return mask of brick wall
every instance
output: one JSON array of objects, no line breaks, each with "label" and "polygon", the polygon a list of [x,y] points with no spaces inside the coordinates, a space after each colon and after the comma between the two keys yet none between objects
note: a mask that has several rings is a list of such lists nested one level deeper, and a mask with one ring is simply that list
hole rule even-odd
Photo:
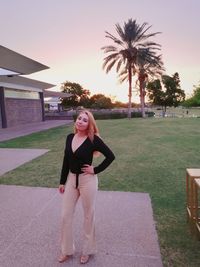
[{"label": "brick wall", "polygon": [[23,99],[5,98],[6,113],[7,123],[7,127],[15,126],[16,125],[28,123],[33,122],[37,122],[42,121],[42,113],[41,100],[39,99]]}]

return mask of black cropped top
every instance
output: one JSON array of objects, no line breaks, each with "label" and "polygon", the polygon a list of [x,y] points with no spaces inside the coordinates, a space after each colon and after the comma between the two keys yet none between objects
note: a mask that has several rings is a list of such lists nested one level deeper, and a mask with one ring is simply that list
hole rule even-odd
[{"label": "black cropped top", "polygon": [[81,170],[81,169],[85,163],[86,164],[91,165],[93,160],[93,153],[94,151],[98,151],[103,154],[105,158],[98,166],[94,167],[94,173],[96,174],[101,172],[107,168],[115,158],[114,154],[113,153],[108,146],[104,143],[102,139],[96,135],[94,135],[94,139],[92,143],[89,137],[73,152],[72,147],[72,140],[74,136],[73,132],[72,134],[67,135],[64,155],[62,169],[61,173],[60,184],[65,184],[66,182],[69,171],[77,175],[77,182],[76,186],[78,186],[78,174],[84,173]]}]

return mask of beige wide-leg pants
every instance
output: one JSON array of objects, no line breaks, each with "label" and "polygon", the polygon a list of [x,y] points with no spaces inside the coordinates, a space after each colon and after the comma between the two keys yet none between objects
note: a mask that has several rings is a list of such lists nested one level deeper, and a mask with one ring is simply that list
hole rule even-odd
[{"label": "beige wide-leg pants", "polygon": [[98,188],[98,180],[97,175],[91,175],[79,174],[79,184],[78,188],[75,188],[76,184],[76,175],[70,172],[68,176],[64,194],[63,199],[61,217],[61,250],[63,255],[72,255],[75,249],[74,245],[73,234],[73,217],[75,209],[76,204],[80,196],[81,197],[84,215],[84,227],[83,245],[82,254],[87,255],[96,254],[95,225],[95,207],[96,195]]}]

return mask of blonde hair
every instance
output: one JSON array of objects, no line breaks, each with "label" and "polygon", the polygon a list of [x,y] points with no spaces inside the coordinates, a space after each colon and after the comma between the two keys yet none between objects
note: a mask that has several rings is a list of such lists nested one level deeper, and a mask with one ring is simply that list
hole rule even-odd
[{"label": "blonde hair", "polygon": [[[97,126],[96,122],[92,113],[86,109],[80,111],[77,118],[82,114],[86,114],[87,115],[89,120],[88,121],[88,127],[86,131],[87,136],[88,136],[92,143],[94,139],[94,135],[98,135],[99,137],[99,130]],[[77,133],[77,130],[75,124],[74,127],[74,133]]]},{"label": "blonde hair", "polygon": [[[77,118],[82,114],[86,114],[88,116],[89,120],[88,123],[89,121],[88,127],[86,131],[86,135],[88,136],[92,143],[94,139],[94,135],[96,135],[100,137],[98,128],[95,120],[93,114],[89,111],[85,109],[84,109],[80,111],[77,117]],[[101,154],[97,151],[95,151],[94,154],[95,156],[99,156]],[[77,133],[77,130],[75,124],[74,125],[74,133]]]}]

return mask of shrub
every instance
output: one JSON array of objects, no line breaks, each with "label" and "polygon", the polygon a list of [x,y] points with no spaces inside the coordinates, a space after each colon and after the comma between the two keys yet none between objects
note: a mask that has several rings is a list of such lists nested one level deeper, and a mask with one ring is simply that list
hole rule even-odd
[{"label": "shrub", "polygon": [[152,111],[149,111],[147,112],[144,113],[148,116],[146,117],[154,117],[155,113]]}]

